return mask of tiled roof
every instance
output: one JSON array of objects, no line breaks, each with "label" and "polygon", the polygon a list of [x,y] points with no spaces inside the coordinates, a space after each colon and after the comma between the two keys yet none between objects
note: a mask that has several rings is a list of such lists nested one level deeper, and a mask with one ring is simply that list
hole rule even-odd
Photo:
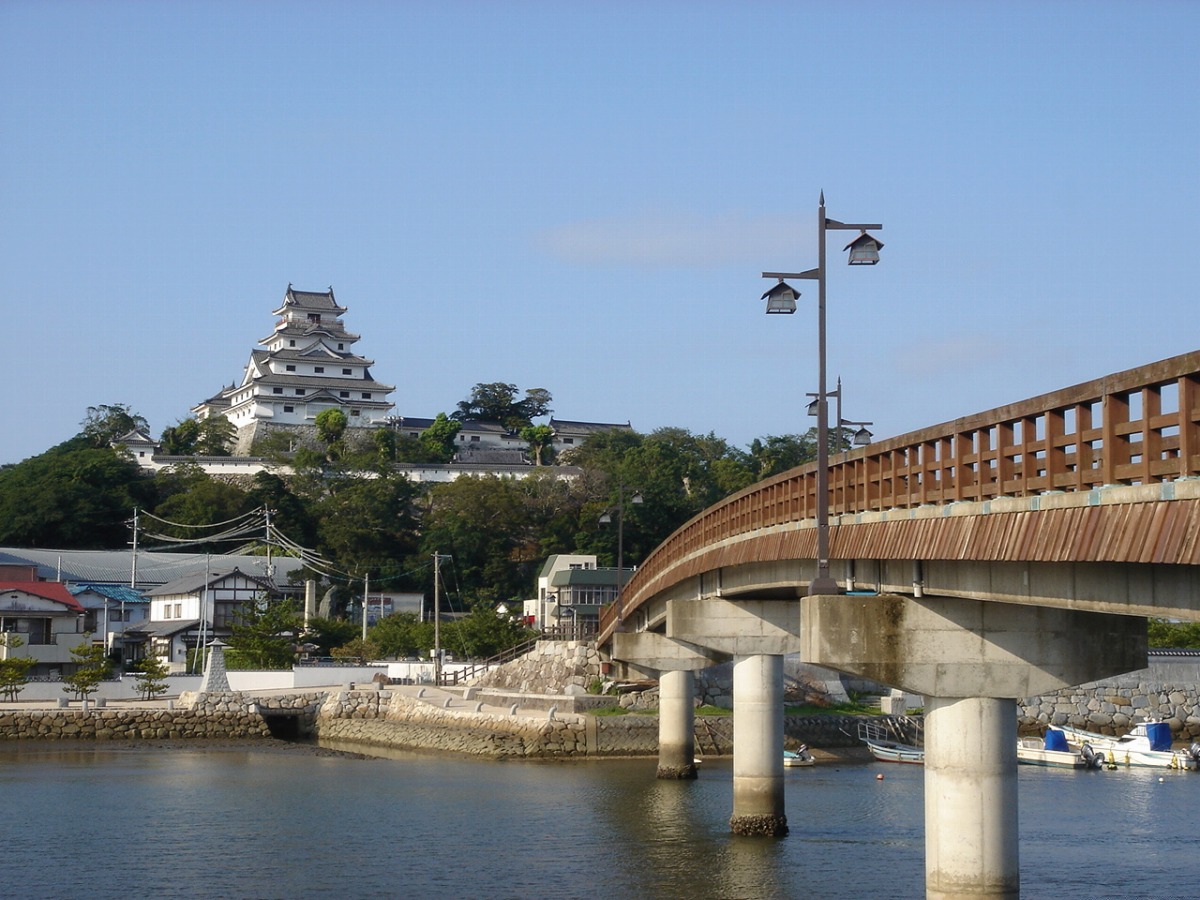
[{"label": "tiled roof", "polygon": [[[132,553],[128,550],[78,550],[5,548],[0,548],[0,562],[11,562],[37,566],[52,578],[59,571],[64,582],[128,584],[131,576]],[[190,573],[198,573],[202,576],[206,566],[206,555],[148,550],[139,550],[137,557],[137,580],[139,585],[160,585]],[[208,558],[211,568],[226,571],[236,568],[249,575],[265,578],[266,557],[246,555],[214,555]],[[277,582],[285,583],[289,573],[302,567],[301,560],[277,556],[272,559]]]},{"label": "tiled roof", "polygon": [[64,583],[56,582],[4,581],[0,581],[0,593],[19,591],[64,605],[70,610],[76,612],[84,612],[84,608],[79,603],[70,593]]},{"label": "tiled roof", "polygon": [[284,306],[297,306],[308,309],[333,310],[345,312],[346,308],[339,306],[336,301],[332,287],[326,292],[316,292],[296,290],[289,284],[284,301]]},{"label": "tiled roof", "polygon": [[142,604],[149,602],[145,595],[125,585],[82,583],[74,583],[67,586],[73,597],[83,593],[91,592],[115,601]]},{"label": "tiled roof", "polygon": [[274,590],[274,586],[262,576],[244,572],[237,568],[220,571],[210,568],[207,572],[203,570],[191,573],[175,580],[149,590],[146,595],[151,598],[172,595],[189,594],[203,589],[206,585],[212,587],[232,576],[243,576],[261,585],[264,590]]},{"label": "tiled roof", "polygon": [[631,430],[630,422],[622,423],[595,423],[566,420],[551,418],[548,424],[557,434],[569,434],[573,435],[598,433],[616,430]]}]

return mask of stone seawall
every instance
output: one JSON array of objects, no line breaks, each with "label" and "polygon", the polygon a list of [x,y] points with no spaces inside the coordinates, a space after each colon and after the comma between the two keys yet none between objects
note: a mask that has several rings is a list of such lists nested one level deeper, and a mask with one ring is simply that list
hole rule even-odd
[{"label": "stone seawall", "polygon": [[166,709],[105,709],[85,710],[74,709],[0,711],[0,740],[78,740],[199,739],[232,739],[270,736],[270,730],[262,716],[238,711]]},{"label": "stone seawall", "polygon": [[1019,728],[1022,733],[1041,733],[1047,725],[1070,725],[1109,735],[1126,734],[1137,721],[1158,720],[1169,724],[1174,740],[1188,742],[1200,739],[1200,672],[1196,671],[1200,666],[1193,662],[1188,666],[1156,664],[1149,669],[1024,700],[1018,706]]}]

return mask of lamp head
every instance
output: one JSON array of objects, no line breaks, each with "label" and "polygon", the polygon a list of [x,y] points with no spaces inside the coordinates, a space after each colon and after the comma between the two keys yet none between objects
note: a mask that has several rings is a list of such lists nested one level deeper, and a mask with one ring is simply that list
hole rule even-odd
[{"label": "lamp head", "polygon": [[873,434],[865,427],[860,427],[853,436],[852,443],[855,446],[867,446],[872,442]]},{"label": "lamp head", "polygon": [[794,314],[797,309],[796,300],[801,294],[781,279],[778,283],[763,294],[761,299],[765,299],[767,303],[765,313],[770,314]]},{"label": "lamp head", "polygon": [[882,242],[864,231],[843,249],[850,251],[848,265],[876,265],[879,261],[879,250],[884,246]]}]

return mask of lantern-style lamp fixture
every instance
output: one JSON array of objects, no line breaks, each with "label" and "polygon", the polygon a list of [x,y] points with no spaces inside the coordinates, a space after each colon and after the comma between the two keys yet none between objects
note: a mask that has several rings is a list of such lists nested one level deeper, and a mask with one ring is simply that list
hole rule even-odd
[{"label": "lantern-style lamp fixture", "polygon": [[870,444],[874,435],[865,426],[858,429],[853,436],[852,443],[855,446],[866,446]]},{"label": "lantern-style lamp fixture", "polygon": [[843,248],[850,251],[848,265],[876,265],[879,261],[879,251],[884,246],[882,242],[872,236],[865,231]]},{"label": "lantern-style lamp fixture", "polygon": [[765,313],[770,314],[794,314],[797,309],[796,300],[801,294],[781,279],[777,284],[763,294],[761,299],[765,299],[767,303]]}]

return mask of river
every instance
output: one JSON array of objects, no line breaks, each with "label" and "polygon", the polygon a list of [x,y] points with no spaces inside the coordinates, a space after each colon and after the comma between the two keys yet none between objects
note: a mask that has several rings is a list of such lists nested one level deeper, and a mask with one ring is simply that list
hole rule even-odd
[{"label": "river", "polygon": [[[1,869],[4,896],[27,898],[206,897],[255,898],[800,898],[923,897],[923,769],[883,764],[832,764],[787,771],[787,813],[791,834],[779,839],[735,837],[728,832],[733,776],[729,761],[705,761],[695,782],[657,782],[654,759],[565,763],[498,762],[398,753],[388,758],[364,758],[288,745],[195,745],[11,744],[0,747],[0,788],[5,822]],[[1023,898],[1189,898],[1200,893],[1200,774],[1145,770],[1076,772],[1021,767],[1019,780]]]}]

